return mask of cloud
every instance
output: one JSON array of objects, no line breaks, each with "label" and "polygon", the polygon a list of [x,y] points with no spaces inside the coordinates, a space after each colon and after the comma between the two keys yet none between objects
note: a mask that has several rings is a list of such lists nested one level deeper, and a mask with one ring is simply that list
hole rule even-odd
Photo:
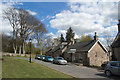
[{"label": "cloud", "polygon": [[[112,36],[114,36],[117,31],[118,15],[118,3],[112,2],[102,2],[96,1],[98,2],[72,2],[68,3],[68,5],[70,8],[70,10],[64,10],[59,13],[55,15],[55,19],[50,20],[50,24],[52,28],[58,29],[58,31],[63,30],[67,30],[70,26],[74,30],[76,34],[75,36],[78,37],[83,34],[87,34],[85,35],[92,34],[90,35],[94,36],[94,32],[97,32],[99,36],[106,36],[104,35],[108,34]],[[113,24],[114,23],[116,24]]]},{"label": "cloud", "polygon": [[12,31],[12,27],[10,25],[9,21],[4,19],[3,19],[2,15],[3,17],[3,10],[5,10],[9,7],[13,7],[11,5],[13,4],[7,4],[9,3],[4,4],[0,2],[0,23],[1,21],[0,28],[0,33],[2,33],[2,32],[6,34],[10,35],[11,31]]},{"label": "cloud", "polygon": [[55,35],[51,32],[45,35],[49,36],[51,36]]},{"label": "cloud", "polygon": [[46,19],[42,19],[41,22],[42,22]]},{"label": "cloud", "polygon": [[37,15],[37,13],[30,10],[27,10],[25,11],[29,12],[29,14],[33,15]]}]

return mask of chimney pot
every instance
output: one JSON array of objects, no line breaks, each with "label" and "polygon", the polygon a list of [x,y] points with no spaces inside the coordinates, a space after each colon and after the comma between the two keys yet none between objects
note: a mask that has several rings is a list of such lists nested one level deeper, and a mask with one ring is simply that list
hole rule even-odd
[{"label": "chimney pot", "polygon": [[97,32],[95,32],[94,40],[98,40]]}]

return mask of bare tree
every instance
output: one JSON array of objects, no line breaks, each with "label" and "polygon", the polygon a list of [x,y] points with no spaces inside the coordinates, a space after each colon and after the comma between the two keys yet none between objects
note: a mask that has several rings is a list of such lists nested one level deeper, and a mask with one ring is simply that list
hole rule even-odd
[{"label": "bare tree", "polygon": [[23,51],[22,49],[24,55],[25,53],[25,42],[28,38],[29,36],[32,32],[35,27],[38,26],[38,22],[40,22],[26,11],[22,9],[17,10],[19,11],[19,21],[20,27],[19,31],[20,35],[20,45],[19,49],[20,47],[19,52],[21,52],[21,48],[23,48]]},{"label": "bare tree", "polygon": [[111,59],[111,53],[110,55],[111,49],[111,45],[114,39],[112,38],[114,37],[108,34],[107,34],[104,36],[105,38],[108,50],[108,56],[110,61]]},{"label": "bare tree", "polygon": [[38,22],[35,21],[34,25],[35,23],[34,27],[36,24],[36,26],[33,30],[34,35],[33,36],[34,38],[37,42],[37,46],[40,50],[40,52],[42,55],[43,49],[45,46],[45,41],[44,34],[48,32],[47,31],[45,27],[42,23]]},{"label": "bare tree", "polygon": [[8,8],[8,9],[4,11],[5,16],[4,17],[5,19],[6,17],[7,21],[8,19],[13,29],[13,35],[12,33],[13,40],[13,44],[14,52],[17,53],[18,46],[19,44],[19,53],[20,55],[22,51],[24,55],[25,53],[25,49],[26,51],[25,47],[26,49],[25,44],[26,40],[28,40],[28,38],[32,32],[33,33],[35,34],[34,37],[37,41],[40,47],[41,45],[42,47],[42,43],[43,44],[41,40],[43,39],[42,36],[43,38],[43,34],[47,32],[46,28],[44,27],[43,23],[42,23],[37,19],[33,16],[31,15],[26,11],[21,8],[19,9],[12,8]]},{"label": "bare tree", "polygon": [[6,19],[9,21],[11,26],[12,26],[13,32],[12,31],[13,35],[12,33],[13,45],[14,53],[16,54],[17,53],[18,43],[17,45],[18,35],[18,24],[19,26],[18,19],[18,13],[16,9],[14,8],[9,8],[3,11],[4,16],[2,17]]}]

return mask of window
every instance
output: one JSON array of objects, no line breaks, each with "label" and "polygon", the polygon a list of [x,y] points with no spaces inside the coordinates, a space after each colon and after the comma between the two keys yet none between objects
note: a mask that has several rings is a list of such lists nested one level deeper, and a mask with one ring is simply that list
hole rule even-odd
[{"label": "window", "polygon": [[117,66],[117,63],[115,62],[113,62],[109,65],[113,66]]},{"label": "window", "polygon": [[120,68],[120,63],[118,65]]},{"label": "window", "polygon": [[83,58],[80,54],[79,56],[79,60],[81,60],[82,62]]},{"label": "window", "polygon": [[95,54],[95,57],[97,57],[97,51]]}]

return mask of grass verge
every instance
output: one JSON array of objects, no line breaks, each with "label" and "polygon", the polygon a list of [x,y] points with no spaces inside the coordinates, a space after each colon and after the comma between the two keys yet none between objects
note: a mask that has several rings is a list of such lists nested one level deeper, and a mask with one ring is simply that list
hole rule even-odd
[{"label": "grass verge", "polygon": [[17,59],[4,57],[3,59],[2,66],[2,77],[5,78],[72,78],[72,77],[57,71],[51,69],[41,65],[37,63],[29,63],[28,61],[24,60]]}]

